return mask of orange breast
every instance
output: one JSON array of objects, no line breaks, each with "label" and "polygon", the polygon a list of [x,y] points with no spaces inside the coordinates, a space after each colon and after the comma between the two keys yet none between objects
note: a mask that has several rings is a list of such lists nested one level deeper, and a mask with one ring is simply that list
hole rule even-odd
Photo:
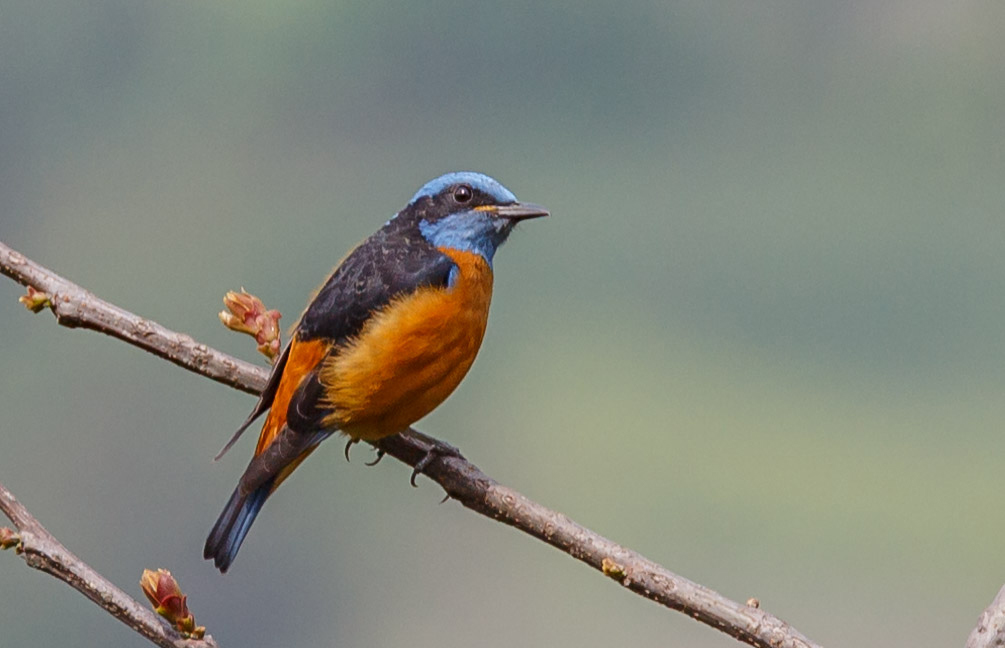
[{"label": "orange breast", "polygon": [[355,439],[374,440],[403,430],[430,412],[451,394],[471,367],[484,336],[492,291],[492,270],[480,255],[448,249],[440,249],[457,263],[458,274],[451,288],[428,287],[394,301],[370,319],[356,338],[335,351],[324,363],[320,376],[325,389],[327,404],[333,407],[335,413],[324,423],[336,426]]}]

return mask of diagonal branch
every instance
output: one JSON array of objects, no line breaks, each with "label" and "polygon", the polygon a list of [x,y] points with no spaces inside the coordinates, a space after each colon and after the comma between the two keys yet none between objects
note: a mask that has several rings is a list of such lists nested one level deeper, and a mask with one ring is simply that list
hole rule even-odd
[{"label": "diagonal branch", "polygon": [[[500,521],[541,540],[596,569],[637,594],[688,615],[743,642],[763,648],[820,648],[786,623],[756,606],[736,603],[707,588],[682,577],[635,552],[608,539],[494,481],[474,465],[460,457],[444,455],[434,461],[422,471],[465,507]],[[256,393],[265,386],[266,370],[228,356],[180,334],[114,306],[0,243],[0,272],[22,284],[49,293],[58,323],[68,326],[88,328],[116,337],[164,358],[184,368],[249,393]],[[414,430],[381,440],[379,448],[414,468],[436,441]]]},{"label": "diagonal branch", "polygon": [[17,550],[29,566],[47,573],[65,582],[134,630],[162,648],[216,648],[216,642],[210,637],[200,640],[189,640],[182,637],[165,623],[149,608],[139,603],[78,558],[52,536],[4,486],[0,483],[0,509],[17,528],[20,540]]},{"label": "diagonal branch", "polygon": [[0,272],[21,284],[48,293],[51,297],[51,307],[59,324],[72,328],[78,327],[97,331],[124,341],[185,368],[242,391],[257,395],[264,386],[263,369],[198,343],[187,335],[170,330],[150,320],[131,313],[103,300],[81,287],[63,278],[0,242]]},{"label": "diagonal branch", "polygon": [[989,648],[1005,646],[1005,586],[1003,586],[993,600],[981,615],[976,626],[971,633],[966,644],[966,648]]}]

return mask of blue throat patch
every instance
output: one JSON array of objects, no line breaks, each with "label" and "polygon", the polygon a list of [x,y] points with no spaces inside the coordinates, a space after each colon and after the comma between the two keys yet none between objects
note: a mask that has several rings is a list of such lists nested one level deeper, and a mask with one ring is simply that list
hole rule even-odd
[{"label": "blue throat patch", "polygon": [[491,267],[495,251],[505,240],[509,232],[506,223],[492,217],[489,213],[471,210],[452,214],[433,222],[424,220],[419,223],[419,229],[424,238],[435,247],[442,247],[476,253],[483,257]]}]

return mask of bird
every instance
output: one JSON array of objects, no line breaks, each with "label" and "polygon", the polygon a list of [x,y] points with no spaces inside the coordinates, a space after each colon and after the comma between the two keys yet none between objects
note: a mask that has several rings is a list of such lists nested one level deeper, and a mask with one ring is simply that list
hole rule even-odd
[{"label": "bird", "polygon": [[251,413],[218,455],[219,460],[258,417],[267,412],[254,455],[205,542],[204,554],[223,574],[229,569],[264,502],[320,443],[337,432],[348,437],[346,448],[361,440],[372,442],[405,430],[434,409],[454,391],[474,362],[485,332],[492,293],[494,255],[520,221],[550,215],[543,206],[518,201],[514,194],[489,176],[474,172],[451,172],[422,185],[403,209],[347,254],[313,296],[294,329]]}]

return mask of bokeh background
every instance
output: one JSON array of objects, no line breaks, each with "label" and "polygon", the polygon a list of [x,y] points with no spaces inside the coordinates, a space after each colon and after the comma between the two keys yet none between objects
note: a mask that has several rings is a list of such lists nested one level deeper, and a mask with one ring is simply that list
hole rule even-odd
[{"label": "bokeh background", "polygon": [[[348,249],[396,212],[422,183],[446,170],[475,169],[494,175],[522,198],[550,206],[554,217],[523,225],[498,257],[495,306],[481,356],[459,392],[418,427],[455,444],[492,476],[738,601],[756,595],[765,607],[825,646],[959,646],[1005,578],[1002,431],[1005,414],[1005,73],[1005,3],[876,2],[259,2],[98,0],[74,3],[37,0],[0,3],[0,239],[116,303],[241,357],[257,360],[251,340],[226,331],[215,318],[225,291],[245,286],[294,323],[310,292]],[[392,460],[368,469],[363,446],[348,465],[337,442],[320,450],[265,508],[230,574],[222,576],[200,558],[203,540],[252,452],[248,438],[218,465],[210,459],[252,407],[253,399],[102,336],[58,328],[47,313],[31,317],[17,301],[19,286],[0,280],[0,477],[69,548],[136,596],[142,568],[168,566],[185,587],[196,615],[225,646],[734,646],[732,639],[625,592],[557,551],[449,503],[429,480],[411,490],[406,468]],[[9,555],[0,559],[0,645],[146,646],[83,598]]]}]

